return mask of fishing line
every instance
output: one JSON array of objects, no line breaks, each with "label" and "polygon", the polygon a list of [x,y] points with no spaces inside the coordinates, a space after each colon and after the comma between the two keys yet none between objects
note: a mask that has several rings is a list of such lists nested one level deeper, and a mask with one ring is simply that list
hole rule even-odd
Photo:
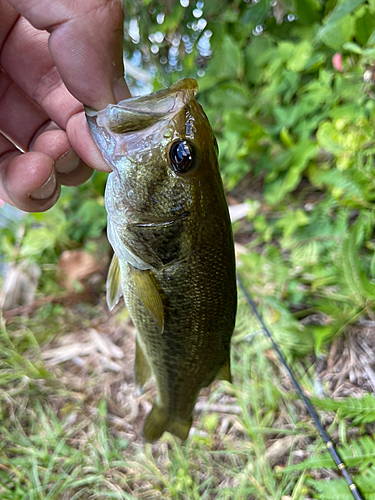
[{"label": "fishing line", "polygon": [[340,473],[344,477],[355,500],[364,500],[360,493],[347,470],[345,465],[337,451],[331,439],[322,426],[319,418],[308,399],[305,395],[300,385],[281,351],[275,341],[269,329],[265,323],[256,305],[238,273],[237,274],[237,279],[241,290],[248,304],[262,327],[265,334],[270,341],[279,359],[287,371],[298,394],[305,404],[307,410],[319,431]]}]

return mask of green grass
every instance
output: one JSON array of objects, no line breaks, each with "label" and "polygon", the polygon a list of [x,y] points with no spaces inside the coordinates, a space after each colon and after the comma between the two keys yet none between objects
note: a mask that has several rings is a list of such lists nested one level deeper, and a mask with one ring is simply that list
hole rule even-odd
[{"label": "green grass", "polygon": [[[69,365],[48,369],[42,359],[39,344],[31,332],[42,328],[52,321],[56,310],[41,321],[37,311],[33,318],[11,322],[7,329],[2,322],[0,340],[0,495],[3,500],[76,499],[158,499],[279,500],[308,498],[308,491],[315,491],[313,498],[326,498],[327,492],[323,477],[338,477],[330,459],[321,453],[323,445],[303,407],[294,394],[290,383],[241,298],[239,306],[238,324],[233,343],[232,366],[234,384],[217,383],[200,400],[203,410],[194,423],[195,432],[183,445],[167,433],[154,445],[144,444],[140,438],[130,439],[124,429],[123,420],[113,413],[110,393],[92,391],[96,384],[104,384],[106,377],[94,371],[80,375],[88,385],[81,390],[73,390],[63,377]],[[349,444],[345,453],[350,465],[362,470],[361,480],[371,472],[370,442],[359,444],[351,456]],[[353,409],[342,406],[341,413],[332,420],[331,407],[328,400],[325,413],[333,436],[347,439],[347,431],[343,426],[346,414],[353,415]],[[300,361],[291,359],[307,394],[318,397],[314,390],[314,365],[307,373]],[[55,330],[43,336],[42,349],[56,341]],[[339,479],[329,484],[336,484],[344,499],[349,498]],[[91,313],[92,321],[97,322],[101,311]],[[374,421],[367,410],[367,421]],[[358,402],[357,415],[363,410]],[[308,457],[305,467],[301,461]]]}]

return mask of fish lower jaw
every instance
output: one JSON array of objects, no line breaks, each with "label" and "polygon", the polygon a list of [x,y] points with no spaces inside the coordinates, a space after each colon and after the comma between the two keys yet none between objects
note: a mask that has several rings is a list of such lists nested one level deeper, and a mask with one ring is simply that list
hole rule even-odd
[{"label": "fish lower jaw", "polygon": [[151,227],[164,226],[172,224],[177,221],[188,217],[190,214],[189,212],[185,212],[180,215],[177,215],[173,217],[169,216],[153,216],[143,215],[137,219],[133,218],[129,224],[130,225],[134,225],[140,227]]}]

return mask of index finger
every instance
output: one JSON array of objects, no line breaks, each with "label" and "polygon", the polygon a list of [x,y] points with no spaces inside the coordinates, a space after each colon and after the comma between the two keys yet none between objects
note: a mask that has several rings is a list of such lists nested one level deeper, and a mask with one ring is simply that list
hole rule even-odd
[{"label": "index finger", "polygon": [[[37,2],[28,0],[8,0],[35,28],[50,31],[49,45],[50,51],[57,69],[69,91],[82,103],[94,109],[101,109],[112,103],[128,98],[130,94],[124,80],[122,51],[123,33],[123,14],[120,0],[87,0],[83,1],[59,0],[38,0]],[[24,89],[27,82],[16,81]]]}]

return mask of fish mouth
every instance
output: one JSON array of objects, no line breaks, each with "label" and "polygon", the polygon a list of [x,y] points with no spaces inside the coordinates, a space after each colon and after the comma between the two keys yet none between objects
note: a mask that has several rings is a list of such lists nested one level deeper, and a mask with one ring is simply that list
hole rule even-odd
[{"label": "fish mouth", "polygon": [[193,101],[198,90],[197,82],[193,79],[183,79],[166,89],[144,96],[132,98],[121,101],[117,104],[110,104],[104,109],[97,111],[85,107],[87,123],[94,140],[110,168],[115,171],[120,167],[122,158],[131,156],[149,151],[160,144],[171,121],[189,102]]},{"label": "fish mouth", "polygon": [[170,87],[154,93],[144,96],[132,98],[121,101],[117,104],[110,104],[104,109],[100,111],[95,111],[87,107],[85,109],[89,126],[91,128],[93,122],[96,118],[96,125],[105,129],[110,133],[120,134],[139,131],[149,127],[156,123],[170,118],[181,110],[186,103],[193,99],[198,90],[197,82],[192,78],[181,80]]},{"label": "fish mouth", "polygon": [[171,225],[178,221],[180,221],[186,218],[190,215],[190,212],[185,212],[180,215],[173,217],[168,217],[148,216],[144,216],[140,219],[131,223],[134,226],[147,228],[150,227],[166,227]]}]

